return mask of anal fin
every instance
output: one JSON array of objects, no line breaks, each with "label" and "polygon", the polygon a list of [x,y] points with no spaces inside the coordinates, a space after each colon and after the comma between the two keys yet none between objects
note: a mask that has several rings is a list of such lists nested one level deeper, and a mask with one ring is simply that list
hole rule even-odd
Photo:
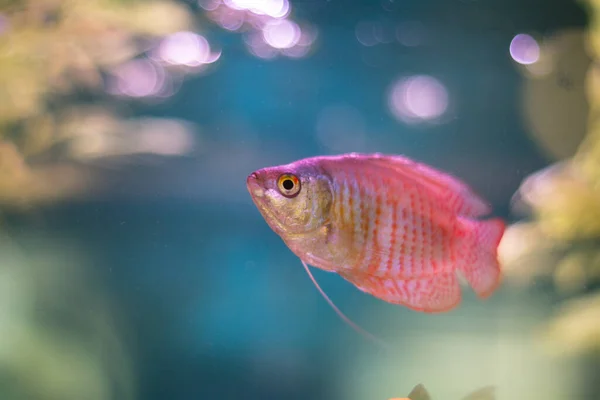
[{"label": "anal fin", "polygon": [[428,313],[439,313],[449,311],[455,308],[461,302],[461,291],[455,272],[446,272],[423,278],[402,279],[395,277],[380,277],[362,273],[340,272],[340,275],[361,290],[389,303],[402,305],[413,310]]}]

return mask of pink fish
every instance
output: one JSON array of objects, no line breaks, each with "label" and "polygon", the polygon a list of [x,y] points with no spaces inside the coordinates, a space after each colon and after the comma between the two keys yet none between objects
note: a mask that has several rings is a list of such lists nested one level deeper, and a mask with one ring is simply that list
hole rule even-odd
[{"label": "pink fish", "polygon": [[268,224],[301,260],[310,274],[307,264],[328,271],[337,273],[361,290],[389,303],[399,304],[420,312],[435,313],[450,311],[459,304],[462,295],[456,272],[461,272],[480,299],[489,297],[501,282],[501,274],[496,251],[506,226],[501,219],[477,220],[491,211],[489,205],[458,179],[433,168],[400,156],[352,153],[344,155],[311,157],[288,164],[260,169],[247,176],[247,187],[255,204]]}]

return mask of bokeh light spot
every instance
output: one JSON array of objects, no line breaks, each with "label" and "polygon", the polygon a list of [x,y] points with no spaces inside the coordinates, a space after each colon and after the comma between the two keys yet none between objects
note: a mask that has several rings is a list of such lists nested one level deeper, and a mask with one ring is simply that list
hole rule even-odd
[{"label": "bokeh light spot", "polygon": [[177,32],[165,38],[160,45],[159,50],[159,55],[161,59],[170,64],[177,65],[194,66],[198,66],[205,63],[213,61],[211,55],[209,42],[204,37],[191,32]]},{"label": "bokeh light spot", "polygon": [[287,20],[276,20],[266,24],[263,30],[263,37],[266,43],[275,48],[282,49],[290,48],[297,44],[301,36],[301,31],[299,26],[294,22]]},{"label": "bokeh light spot", "polygon": [[379,43],[379,42],[375,34],[375,24],[370,21],[362,21],[357,24],[355,30],[355,34],[357,39],[362,45],[367,46],[373,46]]},{"label": "bokeh light spot", "polygon": [[284,49],[282,53],[291,58],[301,58],[307,55],[310,50],[310,46],[296,46],[291,48],[285,49]]},{"label": "bokeh light spot", "polygon": [[436,79],[432,77],[424,75],[418,75],[399,80],[395,83],[392,88],[389,95],[388,104],[391,111],[399,120],[410,123],[434,120],[440,117],[446,112],[448,105],[448,94],[444,85]]},{"label": "bokeh light spot", "polygon": [[217,9],[220,6],[221,2],[220,0],[198,0],[198,6],[207,11],[213,11]]},{"label": "bokeh light spot", "polygon": [[133,97],[145,97],[152,96],[158,93],[162,87],[165,77],[164,71],[147,59],[136,59],[128,62],[114,69],[113,74],[113,80],[109,91],[113,93]]},{"label": "bokeh light spot", "polygon": [[289,12],[290,6],[287,0],[225,0],[224,4],[230,8],[237,10],[246,10],[258,15],[265,15],[274,18],[284,18]]},{"label": "bokeh light spot", "polygon": [[525,34],[518,34],[512,39],[510,46],[510,53],[512,58],[517,62],[521,64],[527,65],[535,63],[540,58],[540,49],[538,43],[532,36]]},{"label": "bokeh light spot", "polygon": [[246,20],[244,13],[237,12],[234,10],[228,9],[215,15],[218,24],[225,29],[231,31],[236,31],[242,28]]},{"label": "bokeh light spot", "polygon": [[261,34],[252,33],[248,34],[244,37],[244,41],[248,49],[251,53],[257,57],[264,59],[272,59],[276,57],[278,53],[277,50],[267,44],[263,38]]}]

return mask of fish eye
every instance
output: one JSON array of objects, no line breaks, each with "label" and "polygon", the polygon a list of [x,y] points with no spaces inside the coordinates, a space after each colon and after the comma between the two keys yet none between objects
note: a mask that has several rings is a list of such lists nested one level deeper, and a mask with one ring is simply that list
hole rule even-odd
[{"label": "fish eye", "polygon": [[278,189],[283,196],[291,198],[297,196],[300,191],[301,186],[300,181],[295,175],[291,174],[282,174],[278,179],[277,183]]}]

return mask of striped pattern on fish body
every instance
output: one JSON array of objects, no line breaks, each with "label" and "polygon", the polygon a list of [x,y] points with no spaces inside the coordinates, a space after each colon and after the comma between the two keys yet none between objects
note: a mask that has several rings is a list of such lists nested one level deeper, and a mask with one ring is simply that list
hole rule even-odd
[{"label": "striped pattern on fish body", "polygon": [[[443,312],[453,308],[460,302],[461,292],[456,276],[460,270],[479,297],[484,298],[490,295],[500,283],[500,269],[497,258],[497,247],[504,231],[504,224],[499,218],[483,221],[474,219],[490,212],[489,205],[458,179],[430,167],[399,156],[351,154],[339,156],[314,157],[289,164],[260,170],[248,179],[248,187],[257,206],[271,227],[278,233],[293,252],[305,262],[319,268],[336,272],[361,290],[390,303],[401,304],[420,312]],[[285,195],[286,188],[278,187],[283,197],[276,192],[274,182],[290,176],[298,181],[296,187],[288,182],[292,195]]]},{"label": "striped pattern on fish body", "polygon": [[[468,202],[462,197],[451,191],[432,192],[432,185],[424,185],[420,176],[396,175],[396,170],[387,165],[371,164],[366,160],[348,158],[344,160],[335,160],[330,165],[324,163],[332,178],[334,190],[333,224],[347,240],[338,244],[348,249],[349,263],[340,267],[379,276],[394,276],[408,278],[431,275],[449,269],[448,265],[457,255],[452,253],[452,241],[464,235],[463,228],[457,218],[457,211],[472,215],[487,211],[487,205],[481,200]],[[417,164],[407,162],[401,166]],[[460,193],[468,193],[465,187]],[[428,171],[428,177],[432,177],[432,172]]]},{"label": "striped pattern on fish body", "polygon": [[332,217],[334,229],[338,229],[347,240],[338,244],[349,250],[348,263],[340,267],[379,276],[401,276],[407,278],[433,274],[441,269],[442,265],[438,263],[451,257],[449,242],[455,228],[454,217],[449,213],[443,213],[435,209],[443,206],[430,201],[425,190],[408,182],[393,180],[388,177],[375,174],[371,171],[352,168],[348,171],[340,171],[333,175],[334,189],[333,215]]}]

